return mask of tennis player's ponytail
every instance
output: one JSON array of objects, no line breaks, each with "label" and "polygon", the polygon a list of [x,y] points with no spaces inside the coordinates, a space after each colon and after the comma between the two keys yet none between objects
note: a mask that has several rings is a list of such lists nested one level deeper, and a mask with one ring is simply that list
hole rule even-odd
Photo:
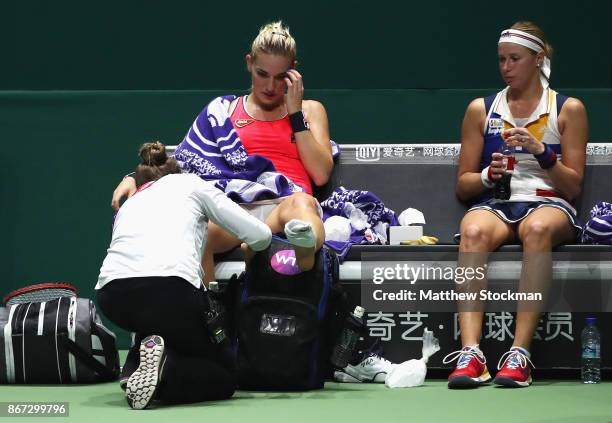
[{"label": "tennis player's ponytail", "polygon": [[296,60],[297,54],[296,42],[289,32],[289,28],[283,25],[282,21],[278,21],[269,23],[260,28],[259,33],[253,42],[251,48],[251,56],[255,59],[258,53],[263,53],[282,56],[290,58],[292,62]]}]

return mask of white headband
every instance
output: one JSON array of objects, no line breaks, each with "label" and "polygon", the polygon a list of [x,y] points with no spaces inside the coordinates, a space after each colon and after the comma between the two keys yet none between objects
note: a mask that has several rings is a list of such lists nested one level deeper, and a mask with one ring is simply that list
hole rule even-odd
[{"label": "white headband", "polygon": [[[512,43],[521,45],[528,48],[537,53],[544,52],[545,43],[539,38],[526,32],[514,29],[508,29],[503,31],[502,30],[498,44],[503,43]],[[551,63],[549,58],[545,54],[543,62],[540,68],[540,80],[544,88],[548,88],[551,69]]]}]

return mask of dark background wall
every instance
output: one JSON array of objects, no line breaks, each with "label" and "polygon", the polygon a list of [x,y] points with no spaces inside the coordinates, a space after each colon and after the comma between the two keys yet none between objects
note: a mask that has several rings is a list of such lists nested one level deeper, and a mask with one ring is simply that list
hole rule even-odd
[{"label": "dark background wall", "polygon": [[501,81],[496,70],[496,42],[500,32],[518,19],[529,19],[539,23],[556,49],[553,70],[553,86],[568,88],[599,88],[612,86],[612,56],[610,50],[609,18],[612,14],[612,4],[607,1],[586,0],[570,2],[517,0],[506,6],[489,1],[456,1],[433,0],[421,2],[390,1],[372,2],[348,1],[270,2],[178,0],[173,2],[136,0],[91,3],[71,0],[56,2],[41,0],[17,1],[2,1],[0,37],[6,45],[0,70],[0,89],[53,90],[113,89],[128,90],[143,89],[164,90],[249,88],[242,59],[260,25],[273,19],[281,18],[288,23],[298,42],[300,62],[309,88],[332,89],[490,88],[499,86]]},{"label": "dark background wall", "polygon": [[146,140],[160,139],[169,144],[178,144],[201,107],[217,95],[245,91],[249,85],[243,59],[261,23],[280,18],[288,23],[298,42],[299,58],[308,97],[321,100],[327,108],[333,138],[339,142],[457,142],[463,113],[469,100],[502,88],[497,69],[496,44],[500,31],[522,17],[541,23],[556,51],[553,63],[552,86],[584,100],[589,112],[592,141],[612,141],[612,58],[609,25],[612,3],[604,1],[562,2],[517,0],[506,6],[488,1],[455,2],[436,0],[425,2],[277,2],[131,1],[87,2],[3,1],[0,5],[0,136],[3,164],[0,168],[1,216],[4,227],[0,252],[3,293],[24,285],[46,281],[69,281],[80,287],[82,296],[94,297],[93,287],[111,236],[111,193],[121,177],[135,166],[138,146]]}]

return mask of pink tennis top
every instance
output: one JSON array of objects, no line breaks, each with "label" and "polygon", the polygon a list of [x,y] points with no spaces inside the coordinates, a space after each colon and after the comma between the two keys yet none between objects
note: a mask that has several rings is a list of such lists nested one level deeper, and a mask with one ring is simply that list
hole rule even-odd
[{"label": "pink tennis top", "polygon": [[294,135],[287,115],[280,119],[269,121],[258,120],[249,115],[245,107],[246,96],[239,98],[230,119],[239,136],[242,143],[249,155],[261,155],[272,162],[277,171],[304,189],[307,193],[312,194],[312,187],[310,178],[303,164],[300,159]]}]

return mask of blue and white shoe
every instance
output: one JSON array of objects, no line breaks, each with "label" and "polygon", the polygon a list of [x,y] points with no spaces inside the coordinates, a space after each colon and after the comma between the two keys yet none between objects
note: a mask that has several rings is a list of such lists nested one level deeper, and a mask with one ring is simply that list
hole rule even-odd
[{"label": "blue and white shoe", "polygon": [[137,369],[132,373],[127,381],[126,390],[126,398],[130,407],[134,409],[143,409],[148,407],[154,398],[157,387],[161,378],[166,357],[164,343],[162,336],[152,335],[145,338],[141,343],[139,351],[140,355],[140,363]]},{"label": "blue and white shoe", "polygon": [[361,360],[356,364],[348,364],[345,368],[335,371],[333,378],[336,382],[349,383],[384,383],[387,375],[396,365],[382,356],[382,352],[370,351],[365,354]]}]

